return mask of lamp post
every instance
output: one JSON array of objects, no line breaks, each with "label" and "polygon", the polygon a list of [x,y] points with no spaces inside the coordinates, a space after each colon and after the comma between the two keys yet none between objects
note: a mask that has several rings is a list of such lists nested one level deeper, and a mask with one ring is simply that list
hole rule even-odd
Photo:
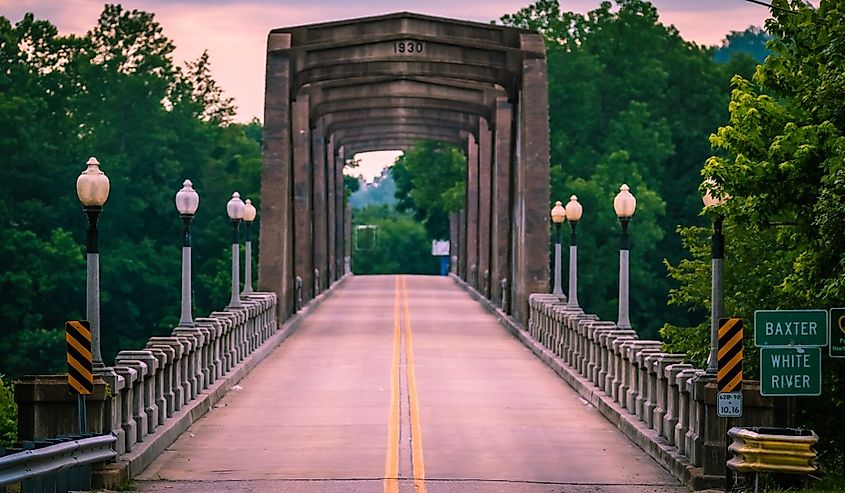
[{"label": "lamp post", "polygon": [[86,243],[87,259],[86,317],[91,324],[92,338],[92,361],[95,369],[104,368],[100,346],[100,297],[99,274],[99,247],[97,222],[99,216],[108,197],[110,189],[109,179],[99,167],[99,162],[95,157],[91,157],[86,163],[87,167],[79,176],[76,183],[77,195],[88,218],[87,239]]},{"label": "lamp post", "polygon": [[570,225],[570,245],[569,268],[569,285],[567,307],[576,309],[579,308],[577,294],[577,254],[576,231],[577,224],[581,217],[583,212],[583,208],[577,199],[577,195],[571,195],[570,199],[565,208],[565,213]]},{"label": "lamp post", "polygon": [[256,208],[252,204],[252,200],[246,199],[244,207],[244,214],[243,219],[245,222],[246,229],[245,254],[245,282],[242,294],[248,294],[253,292],[252,284],[251,257],[251,225],[255,219],[257,214]]},{"label": "lamp post", "polygon": [[227,213],[233,225],[232,250],[232,292],[230,302],[227,308],[240,308],[242,305],[239,298],[239,249],[238,230],[239,224],[244,217],[245,205],[238,192],[234,192],[231,199],[227,204]]},{"label": "lamp post", "polygon": [[617,327],[621,329],[631,329],[629,317],[629,241],[627,229],[636,208],[636,198],[631,194],[628,185],[624,184],[620,186],[620,191],[614,199],[614,209],[620,222],[621,227],[619,289],[618,316]]},{"label": "lamp post", "polygon": [[191,267],[191,240],[190,223],[195,214],[199,204],[199,196],[192,186],[192,182],[186,178],[183,183],[183,188],[176,193],[175,200],[176,207],[183,221],[183,226],[182,271],[182,280],[181,313],[179,327],[193,327],[192,312]]},{"label": "lamp post", "polygon": [[563,292],[561,286],[561,241],[560,228],[562,223],[566,218],[566,212],[560,201],[556,201],[554,206],[551,210],[551,217],[555,227],[555,262],[554,266],[555,272],[553,294],[559,296],[563,296]]},{"label": "lamp post", "polygon": [[[710,349],[706,372],[715,375],[718,370],[718,360],[717,356],[718,344],[718,328],[719,320],[724,317],[724,239],[722,228],[724,218],[723,214],[716,212],[714,216],[714,230],[712,239],[711,262],[711,326]],[[708,186],[702,198],[705,209],[718,208],[730,197],[726,195],[713,196],[713,189],[716,185],[715,181],[711,178],[704,183]]]}]

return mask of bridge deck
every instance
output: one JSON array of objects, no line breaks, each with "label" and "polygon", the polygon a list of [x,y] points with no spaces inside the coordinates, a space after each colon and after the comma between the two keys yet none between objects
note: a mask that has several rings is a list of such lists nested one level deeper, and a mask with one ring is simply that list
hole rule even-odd
[{"label": "bridge deck", "polygon": [[674,479],[615,429],[447,277],[402,276],[356,276],[305,320],[300,328],[207,415],[188,430],[138,478],[141,491],[355,491],[416,492],[509,491],[539,492],[554,491],[684,491]]}]

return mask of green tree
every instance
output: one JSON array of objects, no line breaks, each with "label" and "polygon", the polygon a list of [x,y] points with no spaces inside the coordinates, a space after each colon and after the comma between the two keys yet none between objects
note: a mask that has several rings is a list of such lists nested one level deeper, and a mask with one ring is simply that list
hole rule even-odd
[{"label": "green tree", "polygon": [[[729,120],[710,138],[714,151],[700,174],[716,180],[715,191],[732,197],[719,209],[725,218],[728,245],[726,291],[727,312],[751,321],[754,309],[826,308],[841,305],[845,295],[845,160],[845,94],[840,90],[845,76],[845,43],[845,6],[841,2],[822,0],[817,10],[800,1],[775,0],[774,16],[765,26],[774,38],[768,45],[773,52],[757,69],[751,80],[734,77]],[[824,357],[823,397],[799,400],[801,423],[826,437],[821,446],[826,461],[842,460],[845,432],[838,422],[843,410],[843,362]],[[707,308],[709,297],[703,289],[709,278],[708,260],[702,244],[704,231],[683,230],[692,258],[672,267],[672,275],[682,284],[673,295],[673,301],[699,309]],[[684,344],[680,328],[666,327],[664,331],[671,343]],[[746,367],[756,372],[756,359],[746,360]]]},{"label": "green tree", "polygon": [[771,52],[767,49],[766,44],[773,38],[766,31],[759,27],[755,26],[750,26],[744,31],[731,31],[726,37],[718,48],[714,51],[714,58],[717,62],[726,63],[733,57],[740,54],[744,54],[751,58],[755,63],[762,63]]},{"label": "green tree", "polygon": [[15,443],[17,436],[17,409],[11,385],[6,382],[1,374],[0,377],[0,447],[9,446]]},{"label": "green tree", "polygon": [[[352,265],[354,274],[436,274],[439,269],[439,260],[431,255],[431,244],[427,237],[425,228],[407,213],[398,213],[385,204],[380,206],[367,206],[355,211],[353,218],[353,243],[354,247]],[[358,226],[368,226],[363,229]]]},{"label": "green tree", "polygon": [[613,216],[612,198],[625,181],[640,202],[631,227],[632,240],[631,277],[631,313],[633,325],[645,335],[655,335],[660,320],[692,321],[691,315],[665,306],[671,283],[663,274],[662,258],[678,261],[684,253],[679,238],[672,233],[678,225],[699,221],[698,169],[709,153],[706,137],[723,117],[729,77],[724,66],[713,63],[712,50],[683,40],[674,27],[662,25],[655,7],[643,0],[608,1],[586,14],[563,11],[556,0],[543,0],[501,19],[505,24],[540,30],[546,39],[549,80],[549,107],[565,109],[550,114],[552,200],[564,200],[574,192],[586,206],[579,230],[581,263],[579,297],[583,307],[607,319],[616,318],[617,245],[603,240],[620,229]]},{"label": "green tree", "polygon": [[444,239],[449,237],[449,213],[457,211],[464,207],[464,201],[466,182],[466,157],[461,150],[453,145],[441,142],[421,140],[417,142],[399,157],[390,172],[396,184],[397,210],[412,212],[415,219],[422,222],[430,239]]},{"label": "green tree", "polygon": [[259,206],[261,126],[257,121],[243,125],[230,122],[234,107],[211,76],[208,54],[180,68],[172,60],[173,45],[151,13],[106,4],[95,26],[84,36],[61,36],[52,24],[28,14],[15,25],[0,16],[0,163],[9,177],[0,184],[0,209],[5,220],[0,229],[6,239],[0,277],[0,316],[9,329],[0,334],[0,351],[8,356],[0,360],[0,371],[10,376],[61,371],[64,366],[63,321],[84,318],[85,274],[83,248],[86,220],[72,186],[89,155],[97,156],[111,181],[111,194],[101,217],[102,349],[107,362],[118,350],[138,347],[151,335],[168,333],[179,315],[179,293],[181,224],[172,201],[184,178],[191,178],[203,198],[194,225],[195,313],[217,309],[228,300],[225,258],[230,228],[224,205],[235,189]]}]

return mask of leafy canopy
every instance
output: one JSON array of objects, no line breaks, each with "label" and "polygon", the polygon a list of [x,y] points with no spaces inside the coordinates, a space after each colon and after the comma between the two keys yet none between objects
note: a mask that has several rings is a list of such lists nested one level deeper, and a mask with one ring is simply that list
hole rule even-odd
[{"label": "leafy canopy", "polygon": [[[794,309],[842,307],[845,296],[845,111],[845,4],[839,1],[822,0],[817,10],[798,0],[775,0],[774,16],[765,26],[774,38],[767,44],[772,53],[750,78],[733,77],[728,120],[709,138],[714,150],[701,171],[701,176],[714,178],[713,192],[731,196],[718,212],[725,216],[726,256],[725,304],[727,313],[751,321],[756,309]],[[823,358],[823,397],[800,400],[801,422],[826,438],[822,447],[825,458],[842,457],[845,432],[840,422],[843,408],[843,361]],[[709,306],[709,263],[706,241],[708,230],[689,228],[680,230],[692,258],[673,265],[670,273],[681,285],[672,294],[672,302],[699,310]],[[689,335],[687,328],[666,326],[663,331],[671,348],[683,348]],[[744,366],[753,376],[757,370],[757,360],[751,350]],[[702,324],[696,332],[700,340],[706,331]]]},{"label": "leafy canopy", "polygon": [[[671,284],[661,263],[665,257],[674,262],[683,257],[683,247],[674,232],[677,225],[699,221],[700,200],[697,190],[700,180],[698,169],[710,153],[706,138],[723,117],[728,93],[728,66],[714,63],[712,50],[683,40],[674,27],[662,25],[654,6],[643,0],[608,1],[586,14],[562,10],[557,0],[541,0],[501,19],[506,24],[538,30],[546,37],[549,81],[552,199],[565,202],[575,193],[584,206],[584,216],[579,225],[579,298],[583,307],[605,319],[616,319],[618,264],[617,243],[606,239],[620,230],[612,208],[612,199],[622,183],[628,183],[639,204],[631,226],[631,315],[633,324],[643,335],[654,336],[662,321],[692,322],[695,316],[665,306]],[[752,72],[747,63],[729,67]]]},{"label": "leafy canopy", "polygon": [[414,218],[423,223],[430,239],[444,239],[449,237],[449,213],[459,211],[464,205],[466,181],[466,157],[462,151],[453,145],[441,142],[421,140],[417,142],[397,159],[390,172],[396,186],[397,210],[412,212]]},{"label": "leafy canopy", "polygon": [[207,53],[181,68],[171,58],[175,47],[151,13],[106,4],[94,27],[83,36],[61,36],[55,26],[28,13],[16,24],[0,16],[0,160],[7,178],[0,183],[0,233],[5,239],[0,269],[0,321],[6,329],[0,336],[0,372],[12,376],[65,371],[63,321],[84,318],[85,294],[84,236],[87,223],[73,185],[89,156],[96,155],[111,182],[111,193],[99,222],[101,230],[102,348],[107,361],[120,349],[139,347],[149,336],[166,334],[179,319],[181,222],[172,201],[184,178],[190,178],[203,199],[193,224],[195,313],[209,312],[225,302],[228,283],[226,202],[234,189],[258,204],[261,128],[257,121],[246,125],[230,123],[235,108],[213,79]]}]

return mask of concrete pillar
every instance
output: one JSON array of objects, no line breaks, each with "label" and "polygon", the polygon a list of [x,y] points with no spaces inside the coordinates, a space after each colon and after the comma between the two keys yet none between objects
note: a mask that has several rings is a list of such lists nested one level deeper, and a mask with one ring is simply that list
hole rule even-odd
[{"label": "concrete pillar", "polygon": [[520,41],[522,50],[537,52],[539,58],[526,57],[522,63],[522,69],[518,127],[517,170],[514,194],[514,245],[518,247],[515,259],[515,298],[513,302],[513,312],[517,320],[524,323],[528,317],[528,298],[530,294],[544,292],[548,289],[549,275],[549,248],[550,242],[548,206],[550,189],[549,176],[549,146],[547,69],[544,57],[544,46],[542,38],[535,34],[520,34]]},{"label": "concrete pillar", "polygon": [[328,285],[328,236],[327,195],[327,172],[324,137],[322,123],[318,122],[312,136],[313,168],[313,243],[314,247],[313,254],[313,265],[319,272],[319,276],[315,283],[321,293]]},{"label": "concrete pillar", "polygon": [[290,33],[269,34],[267,47],[268,53],[266,70],[263,148],[263,159],[261,177],[261,214],[260,229],[261,247],[258,282],[259,290],[277,293],[278,298],[278,313],[280,322],[285,320],[292,311],[293,303],[293,293],[291,199],[291,145],[290,128],[291,118],[289,98],[290,88]]},{"label": "concrete pillar", "polygon": [[470,133],[467,144],[467,175],[466,198],[466,222],[467,226],[466,239],[466,263],[467,267],[466,280],[472,287],[477,287],[478,273],[478,237],[479,203],[478,144],[474,136]]},{"label": "concrete pillar", "polygon": [[[478,231],[477,235],[478,249],[477,257],[478,261],[477,285],[479,292],[486,296],[490,294],[489,278],[491,234],[491,190],[492,168],[492,133],[487,120],[480,119],[479,126],[478,167]],[[485,272],[488,278],[485,282]]]},{"label": "concrete pillar", "polygon": [[335,173],[336,185],[336,191],[335,220],[336,224],[335,228],[336,242],[336,267],[339,278],[346,273],[344,264],[345,262],[344,254],[345,250],[345,237],[348,234],[345,229],[345,214],[344,210],[345,198],[345,191],[343,169],[345,162],[345,151],[341,145],[336,158],[336,169]]},{"label": "concrete pillar", "polygon": [[336,214],[336,199],[337,187],[336,172],[337,160],[334,145],[334,137],[332,136],[327,143],[326,148],[326,155],[327,170],[326,174],[327,180],[327,213],[328,221],[327,225],[328,233],[327,241],[328,255],[328,273],[329,285],[338,279],[338,272],[336,261],[336,224],[335,220]]},{"label": "concrete pillar", "polygon": [[449,218],[450,232],[449,236],[450,246],[450,273],[458,275],[458,259],[459,237],[459,213],[450,213]]},{"label": "concrete pillar", "polygon": [[344,203],[344,265],[344,273],[351,273],[352,240],[351,236],[352,212],[348,204]]},{"label": "concrete pillar", "polygon": [[458,216],[459,217],[458,224],[459,231],[458,232],[458,276],[465,281],[467,281],[467,247],[466,249],[467,233],[466,209],[464,208],[459,211]]},{"label": "concrete pillar", "polygon": [[511,179],[512,113],[512,108],[505,97],[498,97],[496,103],[496,111],[494,141],[493,147],[494,151],[492,181],[492,189],[491,256],[490,261],[491,299],[498,304],[501,300],[501,279],[506,278],[512,283],[509,266],[511,238],[510,234],[511,214],[511,203],[510,199]]},{"label": "concrete pillar", "polygon": [[314,245],[313,241],[312,194],[312,176],[311,143],[309,117],[309,95],[301,92],[292,104],[293,182],[294,230],[294,275],[302,278],[302,299],[303,305],[313,298],[313,273],[312,250]]}]

